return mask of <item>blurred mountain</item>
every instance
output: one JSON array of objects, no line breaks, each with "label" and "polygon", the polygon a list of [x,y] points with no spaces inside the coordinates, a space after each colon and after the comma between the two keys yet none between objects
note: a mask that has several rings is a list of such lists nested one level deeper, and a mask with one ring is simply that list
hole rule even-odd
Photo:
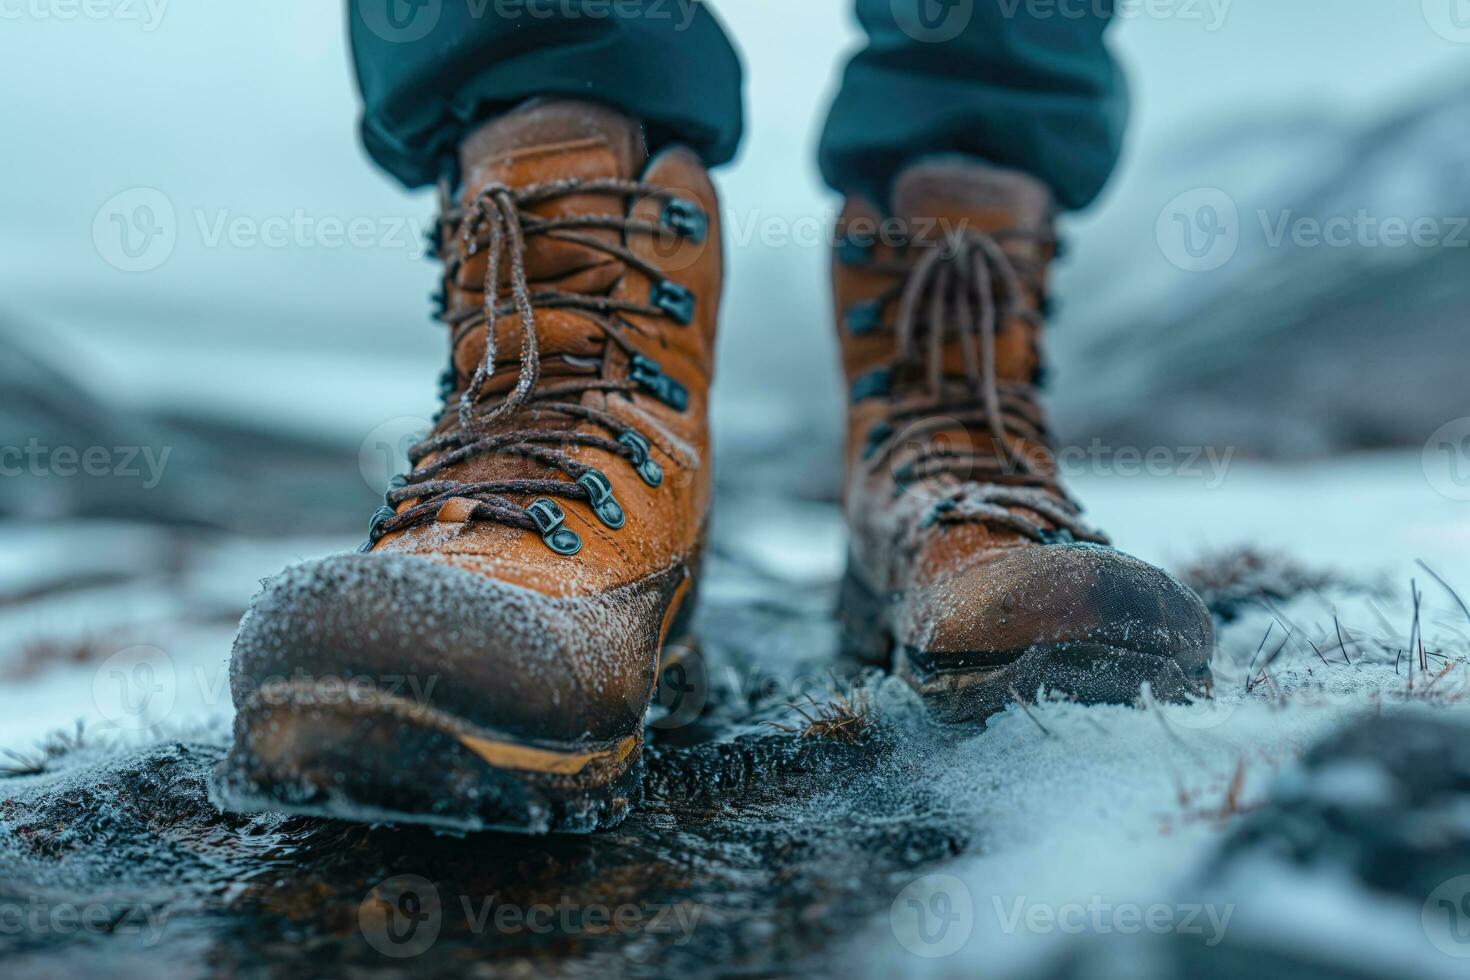
[{"label": "blurred mountain", "polygon": [[16,339],[13,331],[0,330],[0,473],[5,491],[0,497],[0,517],[39,520],[78,517],[138,521],[266,534],[341,533],[362,525],[376,498],[359,474],[356,447],[238,422],[136,411],[109,402]]},{"label": "blurred mountain", "polygon": [[[1432,94],[1368,126],[1340,125],[1319,115],[1218,128],[1159,158],[1127,209],[1131,223],[1108,230],[1113,247],[1099,250],[1100,229],[1090,230],[1088,247],[1098,254],[1071,277],[1062,294],[1071,303],[1054,335],[1060,377],[1054,402],[1059,431],[1067,442],[1124,446],[1231,446],[1254,456],[1293,457],[1388,446],[1417,446],[1442,423],[1470,412],[1464,378],[1470,347],[1470,83]],[[1167,236],[1168,201],[1220,201],[1222,191],[1238,212],[1239,245],[1225,264],[1208,271],[1186,271]],[[1421,223],[1430,244],[1398,240],[1383,222]],[[1309,233],[1334,218],[1349,244],[1313,243]],[[1067,323],[1071,314],[1097,319],[1089,323]]]}]

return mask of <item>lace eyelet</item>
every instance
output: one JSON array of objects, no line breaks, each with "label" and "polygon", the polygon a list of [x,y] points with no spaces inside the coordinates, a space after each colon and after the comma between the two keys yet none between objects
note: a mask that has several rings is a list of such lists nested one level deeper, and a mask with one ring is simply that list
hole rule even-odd
[{"label": "lace eyelet", "polygon": [[704,212],[692,201],[675,197],[667,202],[661,214],[661,223],[693,244],[700,244],[705,241],[708,231],[708,219]]},{"label": "lace eyelet", "polygon": [[663,481],[664,475],[661,467],[651,454],[651,445],[647,439],[634,430],[628,429],[618,437],[618,442],[628,447],[631,451],[630,461],[644,482],[651,487],[658,487]]},{"label": "lace eyelet", "polygon": [[577,484],[587,490],[591,507],[596,516],[606,527],[616,530],[622,528],[626,522],[626,513],[614,496],[611,484],[603,473],[595,469],[590,469],[576,480]]},{"label": "lace eyelet", "polygon": [[925,516],[921,523],[922,527],[927,528],[939,523],[939,519],[942,514],[953,512],[957,509],[957,502],[951,499],[944,499],[935,503]]},{"label": "lace eyelet", "polygon": [[893,427],[886,422],[879,422],[868,431],[862,458],[871,458],[881,446],[893,433]]},{"label": "lace eyelet", "polygon": [[866,264],[870,259],[874,246],[872,242],[855,236],[850,232],[841,239],[837,246],[836,253],[837,261],[844,266],[857,266]]},{"label": "lace eyelet", "polygon": [[887,367],[881,367],[868,372],[855,379],[850,388],[850,399],[853,403],[876,397],[885,397],[891,392],[892,378],[892,369]]},{"label": "lace eyelet", "polygon": [[365,553],[371,550],[381,538],[385,536],[385,532],[381,526],[397,514],[393,507],[385,505],[378,508],[370,518],[368,539],[358,548],[359,553]]},{"label": "lace eyelet", "polygon": [[662,310],[679,325],[687,325],[692,322],[695,312],[696,300],[692,291],[680,284],[669,280],[661,280],[652,284],[650,292],[650,303]]},{"label": "lace eyelet", "polygon": [[582,549],[582,538],[574,531],[565,526],[565,514],[557,504],[548,498],[543,497],[535,499],[526,509],[526,513],[536,525],[544,543],[555,553],[565,556],[573,556]]},{"label": "lace eyelet", "polygon": [[882,305],[877,299],[854,304],[846,309],[844,316],[844,323],[847,330],[850,334],[859,335],[870,333],[882,327]]},{"label": "lace eyelet", "polygon": [[631,362],[630,378],[637,384],[642,387],[660,401],[680,412],[687,410],[689,399],[688,391],[682,384],[665,374],[657,362],[643,355],[633,355]]}]

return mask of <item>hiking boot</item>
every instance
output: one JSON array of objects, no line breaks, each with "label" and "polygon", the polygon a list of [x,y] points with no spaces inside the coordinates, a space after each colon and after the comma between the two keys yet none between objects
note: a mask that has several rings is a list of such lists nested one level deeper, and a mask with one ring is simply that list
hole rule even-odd
[{"label": "hiking boot", "polygon": [[232,692],[238,711],[233,748],[218,772],[217,797],[234,809],[294,811],[383,822],[427,823],[458,830],[589,831],[618,823],[639,796],[644,725],[663,645],[682,638],[692,606],[710,493],[706,415],[722,270],[716,193],[694,152],[674,146],[650,158],[640,125],[606,108],[569,101],[534,101],[481,127],[461,146],[460,191],[442,191],[436,250],[444,265],[443,320],[451,337],[451,362],[441,381],[444,404],[431,433],[408,453],[413,469],[394,480],[361,552],[297,565],[267,584],[242,623],[233,651]]},{"label": "hiking boot", "polygon": [[844,501],[852,546],[841,606],[845,649],[871,663],[888,660],[945,721],[978,720],[1045,687],[1084,701],[1133,702],[1145,680],[1159,698],[1181,699],[1207,686],[1213,642],[1211,616],[1195,594],[1164,572],[1111,548],[1105,535],[1089,526],[1061,485],[1037,391],[1042,375],[1041,332],[1048,266],[1055,253],[1050,192],[1031,177],[958,158],[933,158],[916,163],[898,177],[888,215],[863,200],[850,200],[842,215],[833,267],[838,330],[850,395]]}]

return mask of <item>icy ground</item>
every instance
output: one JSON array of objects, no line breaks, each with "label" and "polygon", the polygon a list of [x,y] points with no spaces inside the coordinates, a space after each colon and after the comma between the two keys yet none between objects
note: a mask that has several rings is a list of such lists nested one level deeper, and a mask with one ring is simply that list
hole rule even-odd
[{"label": "icy ground", "polygon": [[[695,686],[701,710],[665,716],[651,736],[649,802],[619,831],[594,840],[456,839],[297,820],[222,818],[204,802],[203,781],[227,730],[226,656],[234,619],[256,580],[283,564],[353,542],[174,537],[146,527],[10,528],[0,573],[0,745],[20,752],[13,768],[45,771],[0,778],[0,911],[20,909],[43,926],[18,932],[0,916],[0,952],[19,974],[96,969],[154,976],[161,962],[182,975],[305,961],[332,975],[346,967],[463,974],[471,963],[571,976],[623,965],[651,972],[715,970],[961,976],[1140,976],[1192,951],[1223,976],[1255,971],[1283,956],[1332,976],[1462,976],[1464,946],[1436,915],[1460,915],[1470,868],[1470,773],[1449,797],[1394,782],[1417,777],[1411,764],[1333,760],[1341,732],[1372,718],[1466,721],[1470,615],[1435,576],[1470,596],[1470,513],[1433,490],[1417,455],[1392,454],[1287,469],[1233,461],[1221,478],[1090,476],[1072,481],[1094,518],[1130,550],[1190,575],[1222,617],[1214,704],[1089,708],[1046,700],[1008,710],[980,733],[935,730],[900,686],[837,661],[828,615],[844,542],[831,504],[724,489],[702,615],[706,680]],[[410,961],[383,957],[368,909],[408,876],[432,883],[441,938]],[[493,907],[571,906],[575,914],[547,932],[489,926],[474,913]],[[865,711],[863,722],[811,731],[791,703],[818,717],[839,692]],[[102,905],[121,926],[89,932],[34,913]],[[1324,848],[1301,808],[1346,837],[1352,859],[1286,860]],[[1375,833],[1406,836],[1382,861],[1342,814],[1364,811]],[[598,906],[631,910],[628,928],[597,931],[579,917]],[[84,747],[53,737],[49,753],[31,746],[76,719],[84,721]],[[1257,566],[1229,550],[1245,543],[1291,556]],[[127,694],[144,681],[157,695],[142,714]],[[1316,743],[1327,756],[1304,771],[1299,760]],[[1424,851],[1426,872],[1409,876],[1409,857]],[[1384,739],[1359,733],[1371,753]]]}]

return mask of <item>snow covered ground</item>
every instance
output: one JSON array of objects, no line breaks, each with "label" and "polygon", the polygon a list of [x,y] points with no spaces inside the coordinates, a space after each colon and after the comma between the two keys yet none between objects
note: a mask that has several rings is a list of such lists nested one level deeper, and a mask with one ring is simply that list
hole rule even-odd
[{"label": "snow covered ground", "polygon": [[[1044,702],[996,716],[983,734],[935,743],[919,726],[892,764],[978,836],[964,857],[896,887],[892,907],[832,953],[866,974],[1028,976],[1088,937],[1176,931],[1181,935],[1272,935],[1283,926],[1279,904],[1306,902],[1338,933],[1384,935],[1373,947],[1395,970],[1411,963],[1426,976],[1449,975],[1451,966],[1417,931],[1420,910],[1331,881],[1284,879],[1262,889],[1203,880],[1199,872],[1224,835],[1312,745],[1357,718],[1412,711],[1468,717],[1470,617],[1416,559],[1470,593],[1470,512],[1430,486],[1418,455],[1390,454],[1291,468],[1234,462],[1217,481],[1180,476],[1081,476],[1075,490],[1122,545],[1176,568],[1230,545],[1261,544],[1290,554],[1310,569],[1331,569],[1335,578],[1279,603],[1250,603],[1220,632],[1215,702],[1192,706],[1094,707]],[[352,544],[344,541],[249,542],[219,538],[191,546],[186,568],[0,607],[0,672],[15,665],[30,641],[91,640],[88,663],[35,668],[0,685],[0,746],[19,748],[74,719],[137,742],[202,727],[221,734],[230,715],[225,670],[233,611],[261,577],[291,561]],[[832,583],[842,566],[841,521],[828,505],[726,497],[720,517],[737,528],[718,540],[731,557],[801,588]],[[160,567],[158,534],[136,526],[5,530],[13,543],[0,572],[7,595],[61,571],[46,555],[75,555],[73,571],[97,574]],[[876,700],[893,725],[911,725],[914,708],[898,685],[883,684]],[[1422,595],[1420,630],[1426,654],[1407,653],[1413,628],[1412,577]],[[821,821],[831,809],[818,796],[782,819]],[[745,587],[728,568],[713,586],[715,598],[727,602]],[[1372,781],[1346,773],[1341,793],[1372,793]],[[144,686],[154,694],[146,707],[133,703]],[[739,519],[759,507],[764,521]]]},{"label": "snow covered ground", "polygon": [[[93,700],[110,694],[107,680],[97,678],[96,660],[133,647],[158,648],[177,680],[170,709],[162,715],[124,719],[128,727],[229,716],[223,670],[236,618],[259,581],[292,562],[355,546],[356,539],[244,539],[226,535],[184,535],[135,524],[6,526],[7,547],[0,559],[0,594],[12,597],[0,606],[0,670],[11,674],[0,690],[0,746],[16,746],[78,718],[96,726],[120,718],[118,705]],[[1124,550],[1174,569],[1234,546],[1251,545],[1280,551],[1313,568],[1325,568],[1366,583],[1386,583],[1400,591],[1389,622],[1406,634],[1408,582],[1415,577],[1430,609],[1444,608],[1448,598],[1415,561],[1421,560],[1470,595],[1470,513],[1463,503],[1435,491],[1417,454],[1388,453],[1294,466],[1232,460],[1213,471],[1205,462],[1172,475],[1134,474],[1117,461],[1112,472],[1078,472],[1072,479],[1075,493]],[[769,574],[802,586],[830,584],[841,574],[846,545],[838,513],[825,504],[732,493],[720,501],[715,521],[725,548]],[[28,648],[84,649],[88,663],[19,672]],[[1255,644],[1265,622],[1248,615],[1229,629],[1222,644],[1232,657]],[[1383,631],[1384,625],[1370,605],[1345,622],[1353,628]],[[126,667],[133,658],[123,657],[106,671]],[[70,580],[81,587],[49,590]],[[1310,610],[1319,628],[1323,609]]]}]

